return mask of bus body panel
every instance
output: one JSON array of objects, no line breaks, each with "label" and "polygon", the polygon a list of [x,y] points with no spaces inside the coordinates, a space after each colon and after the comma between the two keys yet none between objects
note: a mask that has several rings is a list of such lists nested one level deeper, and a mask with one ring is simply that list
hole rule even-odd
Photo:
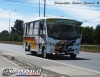
[{"label": "bus body panel", "polygon": [[[38,52],[40,51],[38,50],[43,51],[41,50],[43,45],[44,45],[45,41],[39,36],[31,36],[29,37],[27,36],[23,38],[24,46],[25,48],[25,43],[28,43],[30,45],[31,49],[32,50]],[[39,49],[39,45],[40,43],[40,47]]]},{"label": "bus body panel", "polygon": [[56,40],[52,38],[48,38],[47,49],[47,53],[54,53],[58,54],[62,53],[60,54],[65,53],[66,54],[70,53],[74,53],[78,54],[80,50],[80,46],[81,38],[79,38],[75,40]]}]

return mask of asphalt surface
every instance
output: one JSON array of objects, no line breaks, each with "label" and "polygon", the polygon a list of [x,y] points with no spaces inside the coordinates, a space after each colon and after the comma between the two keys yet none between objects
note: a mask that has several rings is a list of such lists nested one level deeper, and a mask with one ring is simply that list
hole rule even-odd
[{"label": "asphalt surface", "polygon": [[[22,70],[37,70],[41,70],[40,73],[40,75],[38,76],[32,76],[30,73],[31,72],[27,72],[27,74],[29,74],[31,75],[31,77],[66,77],[70,77],[68,75],[64,75],[54,72],[53,72],[49,70],[44,69],[39,66],[34,65],[33,63],[31,64],[21,60],[22,59],[18,59],[18,56],[23,56],[21,55],[17,55],[13,51],[13,54],[12,52],[8,52],[4,50],[0,49],[0,77],[18,77],[15,75],[20,75],[20,77],[30,77],[29,75],[26,75],[26,72],[24,71],[24,73],[22,73]],[[14,71],[19,71],[18,73],[16,72],[15,73],[13,72]],[[16,55],[16,56],[14,58],[13,56],[15,55]],[[11,70],[13,70],[13,71],[11,73]]]},{"label": "asphalt surface", "polygon": [[[18,70],[19,68],[17,65],[8,60],[1,56],[1,53],[0,55],[0,77],[4,77],[3,72],[5,69],[9,69]],[[11,76],[16,77],[14,75]]]},{"label": "asphalt surface", "polygon": [[[0,44],[0,49],[4,54],[11,55],[17,57],[17,58],[25,61],[31,63],[35,64],[39,66],[42,66],[43,68],[48,69],[52,71],[56,71],[56,72],[64,74],[69,75],[72,77],[79,77],[77,76],[81,77],[79,76],[84,77],[100,77],[100,54],[94,53],[90,53],[82,52],[77,56],[76,60],[71,60],[69,56],[58,56],[47,59],[44,59],[39,56],[31,56],[30,53],[26,53],[24,50],[23,46],[16,45],[4,44]],[[17,51],[17,55],[16,53]]]}]

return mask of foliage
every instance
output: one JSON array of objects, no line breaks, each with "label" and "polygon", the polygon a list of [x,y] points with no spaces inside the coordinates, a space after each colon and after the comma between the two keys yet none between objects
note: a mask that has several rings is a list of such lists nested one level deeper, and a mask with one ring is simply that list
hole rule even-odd
[{"label": "foliage", "polygon": [[9,34],[10,33],[6,30],[4,30],[0,33],[0,37],[4,36],[8,36]]},{"label": "foliage", "polygon": [[95,52],[100,53],[100,46],[98,45],[90,46],[92,45],[84,45],[86,46],[81,46],[81,51],[90,52],[94,52],[97,53]]},{"label": "foliage", "polygon": [[86,26],[88,27],[81,27],[82,39],[82,44],[85,44],[83,43],[88,44],[93,44],[94,43],[93,39],[94,41],[93,37],[94,39],[94,31],[93,27],[92,27]]},{"label": "foliage", "polygon": [[93,29],[93,27],[88,27],[90,26],[84,27],[81,26],[80,29],[82,35],[82,39],[81,43],[84,44],[89,44],[94,45],[92,44],[100,45],[100,25],[97,25],[96,29]]},{"label": "foliage", "polygon": [[11,28],[12,30],[10,34],[7,30],[3,30],[0,34],[0,41],[17,41],[22,42],[23,40],[23,24],[22,26],[23,22],[22,20],[18,20],[18,18],[15,22],[14,27]]},{"label": "foliage", "polygon": [[11,33],[13,34],[9,34],[8,36],[3,35],[5,36],[0,37],[0,41],[17,41],[22,42],[23,41],[23,37],[20,35],[16,33]]},{"label": "foliage", "polygon": [[18,20],[18,18],[15,22],[14,27],[11,27],[12,30],[11,33],[16,33],[20,35],[23,35],[23,21],[22,20]]},{"label": "foliage", "polygon": [[94,32],[95,36],[94,34],[95,39],[94,40],[95,44],[99,44],[100,46],[100,25],[97,25],[97,26]]}]

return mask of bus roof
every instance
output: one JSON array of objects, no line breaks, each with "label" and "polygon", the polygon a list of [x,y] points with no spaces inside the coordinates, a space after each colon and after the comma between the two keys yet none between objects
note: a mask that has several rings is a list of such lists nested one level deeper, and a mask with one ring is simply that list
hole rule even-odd
[{"label": "bus roof", "polygon": [[75,19],[64,17],[36,17],[32,20],[25,23],[27,23],[40,20],[45,19],[43,20],[50,19],[68,19],[73,20]]}]

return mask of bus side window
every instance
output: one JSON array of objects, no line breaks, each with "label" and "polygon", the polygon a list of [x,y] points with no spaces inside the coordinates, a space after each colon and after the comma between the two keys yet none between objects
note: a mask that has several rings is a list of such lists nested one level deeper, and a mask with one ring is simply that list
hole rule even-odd
[{"label": "bus side window", "polygon": [[26,29],[27,31],[26,26],[26,24],[23,24],[24,30],[24,34],[22,35],[26,35]]},{"label": "bus side window", "polygon": [[33,22],[33,30],[32,35],[34,35],[34,30],[35,22]]},{"label": "bus side window", "polygon": [[30,23],[29,34],[30,35],[34,34],[33,33],[33,23]]},{"label": "bus side window", "polygon": [[26,32],[27,30],[26,35],[30,35],[29,34],[30,23],[29,25],[28,23],[26,28],[27,28]]},{"label": "bus side window", "polygon": [[39,22],[37,20],[34,24],[34,30],[33,31],[34,35],[37,35],[39,30]]}]

